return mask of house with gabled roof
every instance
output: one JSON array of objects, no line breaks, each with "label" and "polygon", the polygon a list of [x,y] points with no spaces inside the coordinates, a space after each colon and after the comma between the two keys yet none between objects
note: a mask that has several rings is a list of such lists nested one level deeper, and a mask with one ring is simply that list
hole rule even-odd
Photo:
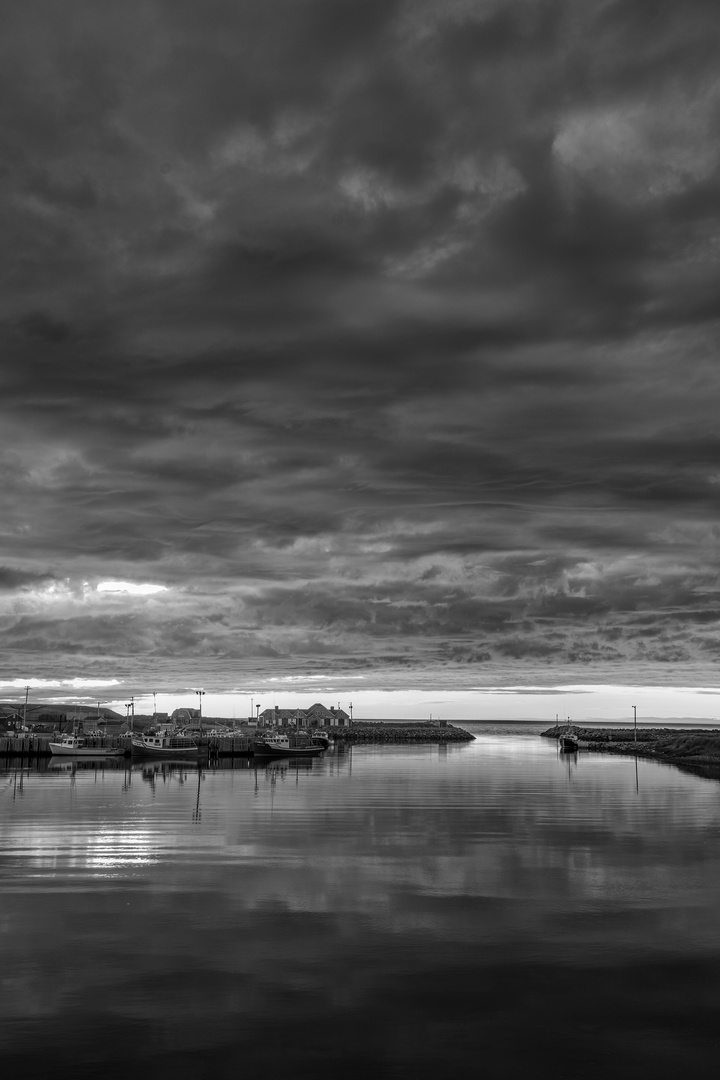
[{"label": "house with gabled roof", "polygon": [[266,727],[305,727],[309,728],[346,726],[350,726],[350,716],[340,708],[328,708],[320,703],[316,703],[306,710],[300,709],[282,709],[277,707],[265,709],[259,716],[259,725]]},{"label": "house with gabled roof", "polygon": [[304,727],[306,715],[304,710],[300,709],[282,709],[276,707],[265,709],[259,716],[259,720],[263,727]]},{"label": "house with gabled roof", "polygon": [[328,708],[320,703],[315,703],[306,711],[307,727],[325,727],[346,726],[350,726],[350,717],[343,709],[333,707]]}]

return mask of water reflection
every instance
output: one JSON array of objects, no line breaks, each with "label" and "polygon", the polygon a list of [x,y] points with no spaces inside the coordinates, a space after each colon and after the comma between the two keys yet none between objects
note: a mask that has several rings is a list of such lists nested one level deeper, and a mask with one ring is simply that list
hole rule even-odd
[{"label": "water reflection", "polygon": [[691,1072],[709,1065],[711,1042],[700,1021],[713,1007],[720,937],[720,785],[651,762],[557,752],[556,746],[532,736],[497,733],[465,746],[357,747],[309,761],[242,761],[199,767],[185,763],[67,762],[0,773],[0,929],[3,945],[1,1054],[6,1064],[47,1077],[69,1062],[110,1074],[235,1076],[239,1063],[280,1076],[375,1073],[391,1076],[477,1073],[479,1048],[489,1075],[601,1075],[618,1066],[663,1077],[682,1060]]}]

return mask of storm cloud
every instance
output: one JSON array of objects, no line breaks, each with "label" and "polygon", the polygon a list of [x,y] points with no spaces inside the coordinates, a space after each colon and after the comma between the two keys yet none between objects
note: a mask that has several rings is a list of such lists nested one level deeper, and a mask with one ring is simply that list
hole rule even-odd
[{"label": "storm cloud", "polygon": [[[627,0],[157,0],[134,2],[24,0],[0,15],[0,222],[2,382],[0,638],[14,672],[124,672],[172,689],[191,668],[195,680],[227,687],[275,671],[371,672],[385,685],[409,670],[428,684],[472,677],[495,684],[586,669],[591,678],[714,681],[720,604],[718,499],[720,475],[717,254],[720,246],[720,14],[707,2],[635,4]],[[106,581],[164,586],[150,595],[98,589]]]}]

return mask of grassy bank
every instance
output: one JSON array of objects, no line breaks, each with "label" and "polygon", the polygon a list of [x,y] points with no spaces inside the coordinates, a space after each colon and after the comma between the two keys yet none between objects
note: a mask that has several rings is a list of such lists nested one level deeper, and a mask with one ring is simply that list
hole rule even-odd
[{"label": "grassy bank", "polygon": [[579,739],[580,748],[592,751],[635,755],[692,767],[713,767],[720,770],[720,730],[696,729],[638,728],[636,733],[633,728],[617,729],[580,727],[576,725],[558,725],[541,732],[543,736],[556,738],[561,734],[572,732]]}]

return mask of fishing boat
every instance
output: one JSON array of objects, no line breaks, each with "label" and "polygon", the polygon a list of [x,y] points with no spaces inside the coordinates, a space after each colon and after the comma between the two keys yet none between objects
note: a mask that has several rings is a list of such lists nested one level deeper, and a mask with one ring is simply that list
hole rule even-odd
[{"label": "fishing boat", "polygon": [[320,741],[316,741],[304,734],[275,733],[277,734],[256,735],[254,746],[254,755],[260,757],[288,757],[305,758],[319,755],[325,752],[327,745]]},{"label": "fishing boat", "polygon": [[124,756],[125,750],[121,747],[102,747],[88,745],[85,739],[75,734],[67,734],[62,736],[59,742],[50,742],[49,747],[53,755],[61,756],[88,757],[98,758]]},{"label": "fishing boat", "polygon": [[159,732],[133,733],[131,739],[133,756],[155,758],[189,758],[196,757],[199,752],[198,742],[193,737],[168,731]]},{"label": "fishing boat", "polygon": [[569,721],[568,724],[558,735],[558,739],[561,751],[574,753],[577,752],[579,745],[579,739],[575,732],[570,726]]}]

